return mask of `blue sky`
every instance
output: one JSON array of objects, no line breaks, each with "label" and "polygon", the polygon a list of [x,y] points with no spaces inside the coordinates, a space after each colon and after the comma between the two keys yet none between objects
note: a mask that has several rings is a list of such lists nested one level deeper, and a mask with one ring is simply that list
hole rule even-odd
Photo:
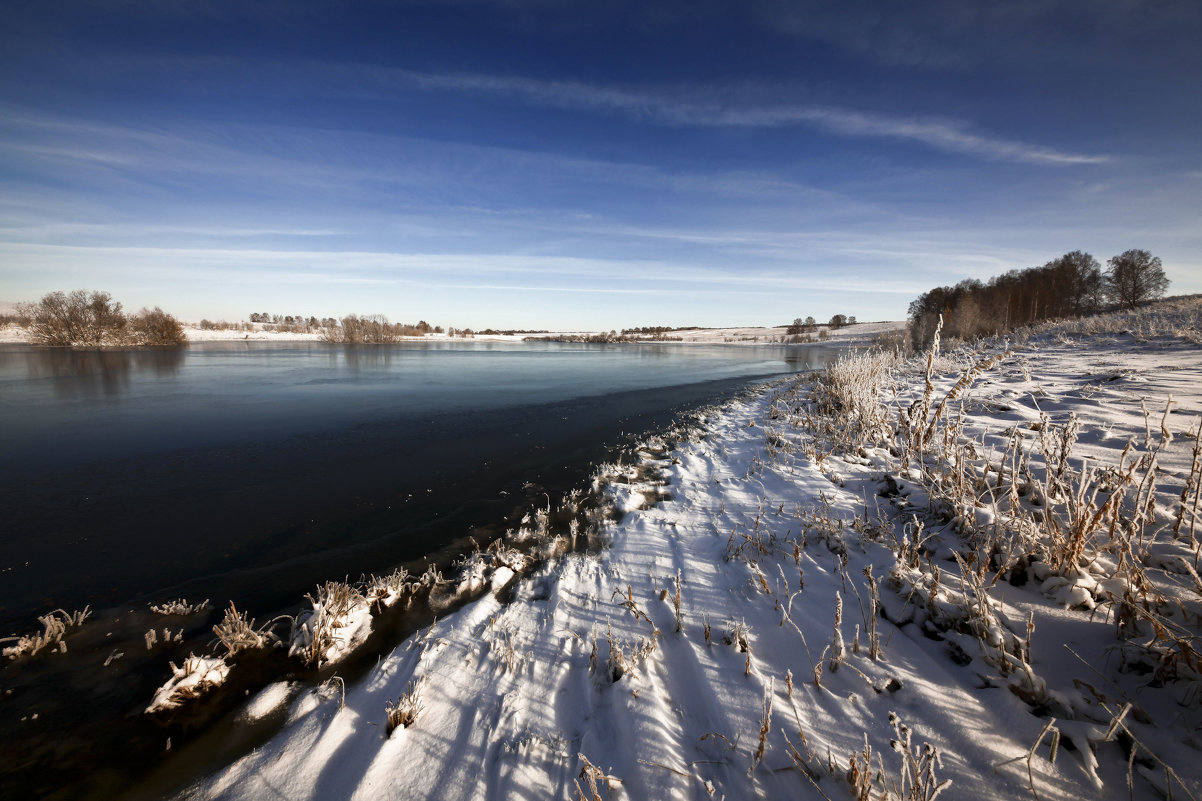
[{"label": "blue sky", "polygon": [[8,2],[0,38],[0,301],[32,300],[53,289],[104,289],[132,308],[157,304],[183,318],[242,319],[254,311],[325,316],[357,312],[453,326],[609,329],[635,325],[773,325],[801,316],[901,319],[913,297],[934,286],[1036,265],[1078,248],[1105,259],[1131,247],[1161,256],[1174,293],[1202,292],[1202,8],[1196,0],[944,0],[917,4],[769,0],[662,2],[539,0],[168,2],[137,0]]}]

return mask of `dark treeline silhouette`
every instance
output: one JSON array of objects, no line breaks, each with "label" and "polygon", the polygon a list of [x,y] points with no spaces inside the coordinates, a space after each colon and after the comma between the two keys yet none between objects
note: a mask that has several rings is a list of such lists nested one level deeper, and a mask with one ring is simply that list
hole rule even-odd
[{"label": "dark treeline silhouette", "polygon": [[983,282],[969,278],[953,286],[938,287],[922,294],[910,304],[908,314],[911,343],[917,350],[930,345],[941,315],[944,335],[961,339],[998,334],[1043,320],[1080,316],[1097,312],[1109,304],[1133,307],[1139,302],[1162,296],[1168,285],[1160,259],[1143,250],[1129,250],[1108,260],[1108,268],[1104,273],[1095,257],[1081,251],[1073,251],[1038,267],[1012,270]]}]

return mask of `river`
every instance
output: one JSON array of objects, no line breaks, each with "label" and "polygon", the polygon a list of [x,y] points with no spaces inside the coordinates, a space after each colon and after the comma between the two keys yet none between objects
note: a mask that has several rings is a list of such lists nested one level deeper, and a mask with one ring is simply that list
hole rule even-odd
[{"label": "river", "polygon": [[222,342],[152,350],[71,350],[0,344],[0,504],[4,517],[0,542],[0,633],[20,633],[43,611],[160,601],[181,596],[275,612],[297,602],[317,581],[385,570],[471,534],[483,538],[499,533],[538,498],[554,501],[587,478],[592,464],[631,435],[669,425],[682,412],[729,397],[755,380],[821,367],[836,351],[811,347],[706,346],[657,343],[613,345],[444,341],[355,348],[321,343]]}]

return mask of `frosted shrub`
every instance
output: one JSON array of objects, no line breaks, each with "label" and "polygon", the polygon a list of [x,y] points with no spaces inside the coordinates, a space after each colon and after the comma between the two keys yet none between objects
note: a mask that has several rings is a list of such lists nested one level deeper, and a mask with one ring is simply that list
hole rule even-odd
[{"label": "frosted shrub", "polygon": [[880,442],[888,437],[888,411],[882,399],[883,392],[891,380],[891,373],[900,363],[900,358],[896,351],[872,351],[850,353],[828,366],[819,377],[814,387],[814,399],[821,417],[839,421],[826,432],[841,440],[843,445],[852,449],[868,442]]}]

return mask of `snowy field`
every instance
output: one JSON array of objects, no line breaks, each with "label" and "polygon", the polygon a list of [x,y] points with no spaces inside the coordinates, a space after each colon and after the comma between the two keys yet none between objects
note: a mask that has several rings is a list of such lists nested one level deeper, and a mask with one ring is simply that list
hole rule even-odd
[{"label": "snowy field", "polygon": [[[490,591],[387,652],[365,679],[345,685],[272,684],[247,703],[245,720],[279,719],[280,731],[260,748],[182,793],[191,799],[667,799],[820,797],[829,799],[1202,798],[1202,695],[1198,507],[1202,402],[1202,306],[1196,298],[1163,303],[1152,311],[1054,325],[1001,342],[902,362],[883,354],[855,354],[818,378],[791,379],[713,412],[669,441],[649,440],[636,462],[599,469],[593,489],[623,515],[594,516],[586,531],[558,532],[539,514],[511,540],[537,539],[554,556],[531,570],[523,554],[496,545],[465,559],[459,576],[423,579],[446,598],[482,586]],[[285,644],[303,657],[334,665],[371,629],[372,608],[404,602],[407,578],[395,576],[337,597],[321,593]],[[155,703],[194,703],[237,662],[232,654],[182,666]],[[566,550],[566,539],[579,533],[605,545],[588,552]]]}]

